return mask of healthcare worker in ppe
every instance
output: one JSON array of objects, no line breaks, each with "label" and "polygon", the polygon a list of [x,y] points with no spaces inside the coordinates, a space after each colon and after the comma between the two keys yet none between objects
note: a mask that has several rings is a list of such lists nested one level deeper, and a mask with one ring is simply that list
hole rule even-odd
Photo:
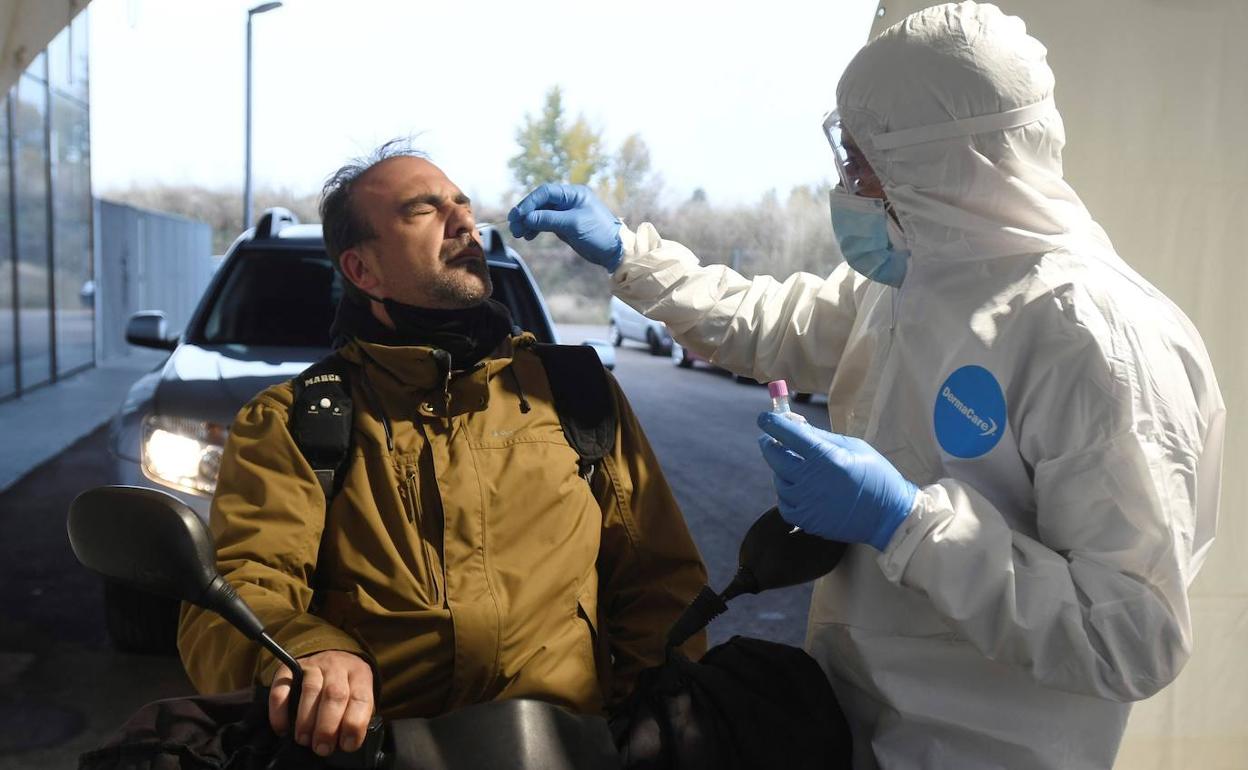
[{"label": "healthcare worker in ppe", "polygon": [[856,768],[1107,768],[1112,765],[1132,701],[1147,698],[1174,680],[1193,648],[1187,592],[1212,543],[1217,511],[1225,407],[1198,331],[1178,308],[1122,261],[1062,174],[1063,131],[1045,48],[993,5],[966,2],[923,9],[883,33],[857,53],[836,88],[839,112],[825,121],[842,183],[832,196],[833,225],[846,260],[827,279],[807,274],[747,279],[720,265],[701,265],[691,252],[642,223],[635,231],[624,226],[584,188],[548,185],[534,191],[509,214],[513,234],[526,237],[548,230],[611,272],[614,293],[647,316],[665,322],[679,342],[731,371],[761,380],[787,378],[799,391],[827,390],[833,434],[764,415],[762,452],[773,469],[782,515],[809,531],[858,545],[814,588],[806,647],[826,670],[854,731]]}]

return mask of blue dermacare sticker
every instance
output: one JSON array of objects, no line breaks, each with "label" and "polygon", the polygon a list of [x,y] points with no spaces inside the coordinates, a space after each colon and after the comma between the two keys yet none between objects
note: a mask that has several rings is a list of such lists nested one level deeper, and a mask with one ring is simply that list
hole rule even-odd
[{"label": "blue dermacare sticker", "polygon": [[1004,430],[1006,410],[1003,392],[995,377],[985,368],[975,365],[966,365],[951,374],[938,391],[933,416],[935,432],[940,445],[948,454],[961,458],[974,458],[986,454],[998,443]]}]

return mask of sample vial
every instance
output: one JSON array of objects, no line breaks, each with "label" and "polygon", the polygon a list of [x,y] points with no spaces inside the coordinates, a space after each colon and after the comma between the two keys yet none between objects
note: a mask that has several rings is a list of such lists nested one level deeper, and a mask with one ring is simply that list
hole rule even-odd
[{"label": "sample vial", "polygon": [[803,416],[791,410],[786,380],[776,380],[768,383],[768,390],[772,404],[772,412],[798,422],[807,422]]}]

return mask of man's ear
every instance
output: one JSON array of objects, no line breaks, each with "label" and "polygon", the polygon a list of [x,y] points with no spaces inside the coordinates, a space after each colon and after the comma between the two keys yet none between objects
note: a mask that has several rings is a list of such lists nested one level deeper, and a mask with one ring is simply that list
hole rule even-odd
[{"label": "man's ear", "polygon": [[377,295],[377,289],[381,283],[380,277],[366,256],[358,249],[352,248],[345,251],[340,255],[339,262],[340,268],[345,278],[357,288],[367,294]]}]

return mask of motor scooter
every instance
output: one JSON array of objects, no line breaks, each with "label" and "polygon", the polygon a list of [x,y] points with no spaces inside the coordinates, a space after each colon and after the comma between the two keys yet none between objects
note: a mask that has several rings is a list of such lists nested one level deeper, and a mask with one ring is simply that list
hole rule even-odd
[{"label": "motor scooter", "polygon": [[[111,486],[86,490],[71,503],[68,519],[69,539],[75,555],[84,566],[106,577],[140,590],[189,602],[219,614],[247,637],[261,645],[294,672],[290,708],[292,725],[302,687],[302,671],[296,660],[267,633],[252,610],[216,570],[213,538],[199,517],[176,497],[156,490],[137,487]],[[463,770],[469,768],[500,768],[558,770],[615,770],[621,764],[607,721],[602,717],[577,714],[554,704],[528,699],[514,699],[472,705],[432,719],[372,720],[364,744],[354,752],[337,752],[323,761],[330,768],[381,768],[387,770]]]},{"label": "motor scooter", "polygon": [[[534,700],[516,699],[478,704],[430,719],[372,720],[363,746],[354,752],[336,752],[323,762],[329,768],[382,768],[386,770],[459,770],[463,768],[542,768],[547,770],[652,767],[648,749],[656,725],[651,719],[607,721],[600,717],[575,714],[554,704]],[[215,568],[215,550],[211,535],[196,514],[176,497],[153,489],[113,486],[87,490],[71,503],[68,520],[70,543],[79,561],[101,575],[138,589],[192,603],[219,614],[249,638],[264,647],[294,672],[290,708],[292,725],[302,687],[302,672],[295,659],[265,632],[258,618]],[[669,630],[666,647],[672,651],[728,609],[727,602],[735,597],[808,582],[834,569],[844,554],[847,545],[811,535],[789,525],[774,506],[755,520],[739,546],[739,570],[721,593],[706,585]],[[701,729],[696,722],[681,735],[668,738],[693,746]],[[844,746],[849,747],[848,728],[844,728]],[[696,760],[690,766],[704,767],[706,763]]]}]

